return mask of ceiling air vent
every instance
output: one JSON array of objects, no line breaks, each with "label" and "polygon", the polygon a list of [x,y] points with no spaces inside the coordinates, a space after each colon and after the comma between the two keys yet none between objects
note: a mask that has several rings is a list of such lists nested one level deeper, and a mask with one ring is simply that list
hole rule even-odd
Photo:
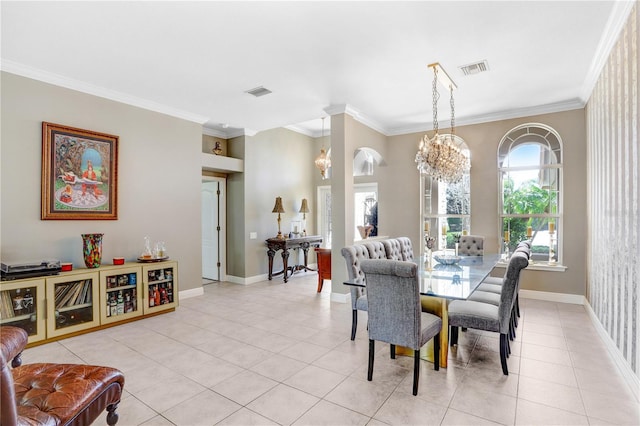
[{"label": "ceiling air vent", "polygon": [[273,92],[261,86],[254,88],[246,91],[246,93],[250,94],[256,97],[258,97],[266,95],[271,93]]},{"label": "ceiling air vent", "polygon": [[469,64],[459,67],[462,71],[465,76],[472,75],[487,71],[489,70],[488,63],[486,60],[483,61]]}]

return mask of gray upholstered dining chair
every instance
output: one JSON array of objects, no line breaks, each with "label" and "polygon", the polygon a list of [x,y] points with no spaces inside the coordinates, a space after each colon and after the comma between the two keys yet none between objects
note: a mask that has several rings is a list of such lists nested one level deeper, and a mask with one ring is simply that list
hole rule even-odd
[{"label": "gray upholstered dining chair", "polygon": [[413,261],[414,257],[412,245],[411,241],[409,237],[399,237],[387,239],[382,241],[385,250],[387,259],[392,260]]},{"label": "gray upholstered dining chair", "polygon": [[459,241],[458,254],[465,256],[483,256],[484,250],[484,236],[474,235],[462,235]]},{"label": "gray upholstered dining chair", "polygon": [[402,255],[402,250],[400,242],[396,238],[391,238],[382,241],[382,243],[385,248],[386,254],[386,258],[390,260],[403,260]]},{"label": "gray upholstered dining chair", "polygon": [[[483,281],[469,297],[467,300],[493,304],[494,305],[499,306],[501,299],[502,287],[502,281],[498,283],[492,280],[493,283]],[[512,305],[509,332],[509,336],[510,340],[514,340],[516,336],[516,329],[518,324],[519,310],[519,295],[520,281],[518,276],[514,293],[514,301]],[[520,242],[514,252],[524,253],[527,257],[527,261],[530,257],[530,252],[529,245],[525,242]]]},{"label": "gray upholstered dining chair", "polygon": [[516,252],[511,256],[503,282],[499,305],[470,300],[456,300],[450,303],[448,310],[448,321],[451,328],[451,347],[457,343],[458,327],[470,328],[487,331],[500,333],[500,342],[499,349],[502,368],[504,375],[508,375],[507,358],[509,354],[509,343],[511,319],[520,272],[528,265],[528,256],[522,252]]},{"label": "gray upholstered dining chair", "polygon": [[400,248],[402,259],[400,260],[407,261],[413,261],[414,257],[412,245],[411,241],[409,237],[399,237],[395,239],[400,243]]},{"label": "gray upholstered dining chair", "polygon": [[366,247],[369,254],[369,259],[386,259],[386,251],[384,245],[381,241],[369,241],[361,244]]},{"label": "gray upholstered dining chair", "polygon": [[[341,254],[345,260],[348,274],[348,279],[352,281],[364,282],[364,274],[361,269],[361,261],[369,258],[369,250],[363,245],[354,245],[341,248]],[[367,311],[368,307],[366,291],[365,287],[350,286],[352,310],[352,323],[351,340],[355,340],[357,328],[357,310]]]},{"label": "gray upholstered dining chair", "polygon": [[439,371],[439,336],[442,326],[442,319],[430,313],[422,312],[416,264],[411,262],[377,259],[379,260],[362,260],[361,267],[366,276],[369,308],[368,315],[369,350],[368,373],[367,379],[371,381],[373,377],[373,372],[375,348],[375,341],[382,341],[390,344],[391,358],[395,358],[395,345],[414,349],[413,395],[417,395],[419,379],[420,363],[420,348],[426,344],[429,340],[434,339],[434,369]]},{"label": "gray upholstered dining chair", "polygon": [[[497,295],[501,294],[504,278],[498,277],[487,277],[478,287],[474,293],[472,294],[473,300],[483,301],[496,304],[499,304],[499,297],[495,296],[491,296],[485,293],[493,293]],[[529,260],[531,256],[530,250],[531,248],[531,241],[525,240],[519,243],[514,251],[514,252],[521,252],[526,254]],[[520,318],[519,299],[519,280],[518,282],[516,292],[516,298],[514,306],[514,324],[517,328],[518,321],[517,318]]]}]

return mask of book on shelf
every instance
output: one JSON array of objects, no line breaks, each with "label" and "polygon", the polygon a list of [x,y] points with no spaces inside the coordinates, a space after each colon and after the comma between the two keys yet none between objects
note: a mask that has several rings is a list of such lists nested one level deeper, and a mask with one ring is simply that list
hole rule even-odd
[{"label": "book on shelf", "polygon": [[55,289],[55,305],[57,309],[64,307],[64,302],[66,301],[68,293],[72,290],[73,284],[63,284],[61,285],[57,285]]},{"label": "book on shelf", "polygon": [[0,319],[5,318],[11,318],[15,316],[13,308],[13,302],[9,291],[2,291],[0,294]]},{"label": "book on shelf", "polygon": [[83,283],[81,292],[76,300],[75,304],[84,304],[91,303],[91,280],[87,279]]},{"label": "book on shelf", "polygon": [[56,309],[63,308],[69,306],[73,306],[82,288],[84,281],[78,281],[71,283],[67,284],[65,290],[61,292],[60,297],[56,297]]}]

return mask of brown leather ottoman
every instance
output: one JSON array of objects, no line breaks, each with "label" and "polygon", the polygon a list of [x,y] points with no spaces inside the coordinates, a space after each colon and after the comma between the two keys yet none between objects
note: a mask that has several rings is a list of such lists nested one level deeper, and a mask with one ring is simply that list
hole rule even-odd
[{"label": "brown leather ottoman", "polygon": [[[90,425],[102,412],[107,411],[107,423],[114,426],[118,420],[117,407],[120,401],[124,384],[124,376],[119,370],[108,367],[71,364],[38,363],[21,366],[20,354],[27,342],[27,334],[21,329],[13,327],[0,327],[0,339],[2,347],[2,378],[1,382],[2,410],[0,421],[3,426],[23,424],[46,425]],[[13,370],[9,370],[6,362],[15,357]]]}]

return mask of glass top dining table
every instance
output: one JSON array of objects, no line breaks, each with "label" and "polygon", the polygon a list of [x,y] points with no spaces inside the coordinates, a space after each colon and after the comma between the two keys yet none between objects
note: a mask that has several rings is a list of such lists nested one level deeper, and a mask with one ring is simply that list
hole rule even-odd
[{"label": "glass top dining table", "polygon": [[[421,295],[437,297],[452,300],[466,300],[480,284],[490,273],[502,256],[498,254],[486,254],[482,256],[460,256],[460,261],[451,265],[438,263],[435,259],[431,262],[431,268],[427,267],[428,263],[422,258],[417,262]],[[350,281],[345,281],[345,285],[366,287],[366,283]]]},{"label": "glass top dining table", "polygon": [[[431,262],[426,262],[424,257],[417,259],[421,299],[422,310],[439,316],[444,323],[440,334],[440,366],[446,369],[448,362],[448,303],[453,300],[464,300],[468,298],[489,274],[501,258],[501,254],[486,254],[482,256],[460,256],[460,261],[453,265],[447,265],[439,263],[435,260],[435,256],[441,253],[435,252]],[[421,349],[421,358],[426,360],[433,361],[433,345],[431,341]],[[396,354],[401,355],[413,356],[413,350],[396,346]],[[345,281],[344,285],[366,287],[366,282],[356,281]]]}]

